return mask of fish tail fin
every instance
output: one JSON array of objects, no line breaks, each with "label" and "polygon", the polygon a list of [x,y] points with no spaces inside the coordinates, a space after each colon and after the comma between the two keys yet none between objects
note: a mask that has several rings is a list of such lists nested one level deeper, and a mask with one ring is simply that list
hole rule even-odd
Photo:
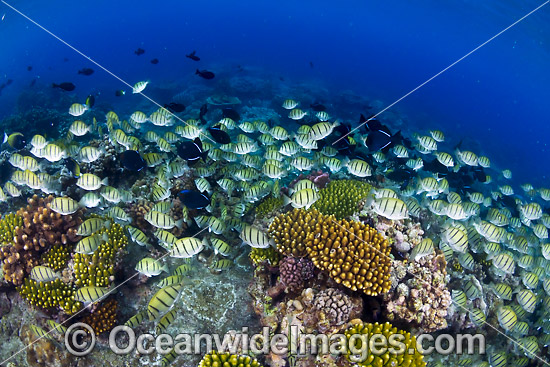
[{"label": "fish tail fin", "polygon": [[199,69],[196,69],[195,75],[201,74],[200,73]]},{"label": "fish tail fin", "polygon": [[3,144],[7,142],[9,137],[6,132],[4,132],[3,143]]},{"label": "fish tail fin", "polygon": [[283,195],[283,205],[285,206],[291,203],[292,202],[291,198],[286,195]]},{"label": "fish tail fin", "polygon": [[101,182],[102,185],[108,186],[108,185],[109,180],[107,176],[106,178],[104,178]]}]

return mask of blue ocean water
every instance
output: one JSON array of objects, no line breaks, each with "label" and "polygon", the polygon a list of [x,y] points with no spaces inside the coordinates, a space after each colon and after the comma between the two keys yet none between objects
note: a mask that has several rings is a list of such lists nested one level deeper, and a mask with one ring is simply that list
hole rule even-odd
[{"label": "blue ocean water", "polygon": [[[382,102],[372,112],[393,102],[544,2],[538,1],[402,1],[351,1],[339,2],[317,1],[209,1],[192,2],[172,1],[154,2],[116,1],[75,2],[65,1],[13,1],[9,3],[112,72],[132,84],[140,80],[150,80],[152,84],[171,83],[177,84],[206,83],[193,75],[196,68],[214,70],[218,75],[212,83],[221,83],[235,73],[237,65],[246,70],[257,70],[280,83],[303,84],[326,89],[335,95],[347,90]],[[546,162],[550,161],[548,111],[550,96],[550,44],[550,7],[546,6],[497,38],[392,108],[403,116],[402,128],[409,133],[437,128],[445,132],[450,141],[465,140],[462,147],[490,156],[494,167],[512,169],[516,183],[530,182],[539,187],[547,184]],[[34,88],[47,88],[54,82],[70,81],[77,86],[75,92],[82,100],[90,93],[99,93],[103,102],[114,104],[134,104],[142,97],[134,96],[122,103],[113,92],[126,86],[3,4],[0,8],[0,85],[10,79],[14,82],[5,88],[0,97],[0,119],[11,114],[16,100],[35,78],[39,78]],[[329,112],[351,123],[356,123],[362,109]],[[76,75],[82,67],[92,67],[96,72],[90,76]],[[195,49],[202,62],[195,63],[184,56]],[[133,52],[140,46],[147,52],[138,57]],[[159,65],[149,63],[154,58],[159,58]]]}]

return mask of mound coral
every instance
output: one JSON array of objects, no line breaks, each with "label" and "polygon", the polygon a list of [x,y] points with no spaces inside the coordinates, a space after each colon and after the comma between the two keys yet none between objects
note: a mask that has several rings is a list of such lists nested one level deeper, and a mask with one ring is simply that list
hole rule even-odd
[{"label": "mound coral", "polygon": [[204,356],[200,362],[198,367],[261,367],[260,363],[255,359],[249,356],[242,355],[242,356],[227,353],[221,353],[217,351],[213,350]]},{"label": "mound coral", "polygon": [[333,216],[328,216],[321,226],[307,234],[306,248],[310,258],[318,269],[327,271],[332,279],[350,289],[354,291],[361,290],[368,295],[375,296],[387,292],[390,288],[390,273],[391,263],[389,255],[391,249],[387,240],[374,229],[369,226],[359,222],[343,220],[336,221]]},{"label": "mound coral", "polygon": [[[426,366],[422,355],[416,350],[416,338],[409,333],[392,326],[390,323],[378,324],[380,323],[367,323],[357,320],[344,333],[349,341],[355,335],[361,335],[366,339],[354,337],[355,345],[350,346],[348,353],[348,359],[353,362],[363,367],[380,366],[389,366],[396,367],[400,366],[417,367],[422,367]],[[385,350],[372,350],[374,345],[371,338],[376,335],[384,336],[387,340],[391,340],[390,337],[401,333],[402,337],[399,342],[404,345],[404,349],[399,352],[397,347],[388,347],[387,344]],[[352,355],[353,349],[368,352],[366,356],[356,355]],[[369,343],[369,345],[363,345],[363,343]]]},{"label": "mound coral", "polygon": [[368,183],[356,180],[339,180],[332,181],[323,189],[319,190],[319,198],[312,207],[327,215],[334,215],[338,219],[348,218],[361,210],[362,205],[364,201],[368,196],[372,188]]},{"label": "mound coral", "polygon": [[[53,199],[53,195],[42,199],[36,195],[28,199],[28,205],[18,210],[15,216],[7,216],[4,228],[12,228],[12,240],[0,248],[0,258],[3,262],[4,279],[15,285],[21,285],[25,276],[29,274],[32,267],[39,264],[40,256],[49,249],[58,244],[70,247],[80,238],[76,235],[77,226],[81,223],[81,212],[79,211],[71,215],[62,215],[53,211],[49,208],[49,204]],[[23,222],[17,222],[16,217],[20,217]],[[11,232],[4,231],[4,236]]]},{"label": "mound coral", "polygon": [[41,260],[42,265],[48,266],[54,270],[58,270],[62,269],[66,266],[68,261],[70,258],[70,251],[67,247],[60,244],[55,244],[52,248],[42,255]]},{"label": "mound coral", "polygon": [[280,262],[279,266],[281,283],[286,286],[286,288],[292,291],[296,291],[302,289],[305,282],[314,277],[314,265],[309,259],[303,258],[285,257]]},{"label": "mound coral", "polygon": [[316,309],[324,314],[324,318],[328,319],[329,323],[336,326],[341,325],[347,322],[354,306],[350,298],[341,291],[333,288],[329,288],[318,293],[315,297],[313,302]]}]

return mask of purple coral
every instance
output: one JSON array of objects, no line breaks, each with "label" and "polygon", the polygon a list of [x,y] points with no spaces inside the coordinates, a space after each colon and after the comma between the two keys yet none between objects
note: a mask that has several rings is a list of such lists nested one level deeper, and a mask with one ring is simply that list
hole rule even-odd
[{"label": "purple coral", "polygon": [[285,285],[288,290],[295,291],[301,289],[306,281],[314,277],[314,265],[309,259],[303,258],[285,257],[280,262],[279,266],[281,283]]}]

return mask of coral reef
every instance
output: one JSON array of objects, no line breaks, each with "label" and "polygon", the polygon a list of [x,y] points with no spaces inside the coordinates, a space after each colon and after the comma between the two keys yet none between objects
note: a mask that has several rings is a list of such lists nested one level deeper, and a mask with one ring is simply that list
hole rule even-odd
[{"label": "coral reef", "polygon": [[323,313],[325,318],[327,318],[331,325],[341,325],[347,322],[354,306],[351,301],[351,299],[340,290],[333,288],[329,288],[318,293],[315,297],[313,302],[316,309]]},{"label": "coral reef", "polygon": [[[416,350],[416,338],[409,333],[392,326],[390,323],[378,324],[365,323],[360,320],[351,320],[351,326],[344,332],[349,341],[355,335],[361,335],[366,336],[371,346],[362,345],[363,342],[362,338],[355,338],[355,349],[360,350],[367,351],[366,356],[351,354],[352,348],[348,352],[348,359],[352,362],[364,367],[379,366],[391,366],[395,367],[399,366],[418,367],[422,367],[426,366],[422,355]],[[400,342],[404,344],[405,348],[401,353],[392,352],[392,348],[386,347],[385,351],[380,349],[373,351],[370,337],[374,335],[383,335],[388,340],[390,340],[390,335],[402,334],[403,338]]]},{"label": "coral reef", "polygon": [[306,174],[301,174],[289,184],[289,188],[292,188],[298,182],[305,179],[309,180],[313,182],[317,188],[321,189],[325,188],[330,181],[330,177],[328,172],[324,172],[321,170],[317,171],[313,171],[309,174],[305,175]]},{"label": "coral reef", "polygon": [[319,198],[312,207],[327,215],[334,215],[338,219],[348,218],[361,210],[365,200],[368,196],[372,186],[365,182],[354,180],[339,180],[332,181],[323,189],[319,190]]},{"label": "coral reef", "polygon": [[277,246],[277,250],[282,254],[286,256],[302,257],[306,256],[306,243],[307,235],[317,227],[321,227],[321,222],[327,220],[319,211],[315,210],[294,209],[286,213],[278,215],[273,221],[269,227],[268,233],[274,240]]},{"label": "coral reef", "polygon": [[118,304],[116,300],[112,298],[110,298],[100,304],[93,312],[83,317],[82,321],[92,327],[96,335],[102,334],[102,333],[110,331],[115,325],[117,320],[117,316]]},{"label": "coral reef", "polygon": [[333,216],[328,216],[323,226],[319,227],[307,235],[306,249],[310,258],[318,269],[327,271],[332,279],[353,291],[362,290],[365,294],[375,296],[387,292],[390,288],[390,247],[387,240],[374,229],[369,226],[359,222],[349,221],[343,219],[336,222]]},{"label": "coral reef", "polygon": [[24,325],[21,330],[20,336],[21,340],[26,347],[25,349],[27,356],[26,361],[30,367],[67,367],[75,365],[75,358],[66,350],[59,345],[59,344],[48,338],[44,338],[36,334],[28,325]]},{"label": "coral reef", "polygon": [[141,230],[145,233],[151,233],[153,227],[144,218],[146,214],[150,211],[154,204],[154,203],[145,199],[139,199],[131,204],[126,211],[132,219],[133,226]]},{"label": "coral reef", "polygon": [[314,265],[309,259],[303,258],[285,257],[279,262],[280,279],[281,283],[290,291],[296,291],[302,289],[305,282],[314,277]]},{"label": "coral reef", "polygon": [[281,196],[277,198],[270,196],[265,198],[256,206],[255,211],[257,219],[262,219],[271,214],[282,207],[284,203],[283,197]]},{"label": "coral reef", "polygon": [[89,286],[108,287],[114,279],[114,273],[128,243],[128,239],[122,226],[117,223],[112,223],[109,228],[104,228],[95,233],[101,234],[106,233],[108,237],[108,241],[104,242],[91,254],[84,254],[74,253],[73,264],[75,282],[76,287]]},{"label": "coral reef", "polygon": [[22,224],[13,228],[13,238],[11,243],[0,248],[0,258],[3,262],[4,279],[14,285],[21,285],[24,278],[34,266],[39,264],[40,256],[45,252],[57,244],[70,247],[80,238],[76,234],[77,226],[81,223],[80,210],[71,215],[62,215],[53,211],[48,207],[53,197],[41,198],[36,195],[28,199],[28,205],[18,210],[16,215],[22,218]]},{"label": "coral reef", "polygon": [[397,220],[388,220],[380,216],[377,216],[374,228],[387,238],[391,240],[392,246],[398,251],[404,253],[410,251],[415,246],[421,242],[423,238],[424,232],[420,223],[411,221]]},{"label": "coral reef", "polygon": [[54,270],[58,270],[62,269],[66,266],[68,261],[71,257],[69,248],[60,244],[55,244],[52,248],[42,255],[41,260],[42,265],[48,266]]},{"label": "coral reef", "polygon": [[264,263],[264,262],[273,267],[278,266],[281,258],[281,254],[274,248],[270,246],[266,248],[252,248],[249,254],[249,256],[252,261],[254,265],[258,265]]},{"label": "coral reef", "polygon": [[32,305],[44,309],[51,309],[58,308],[67,314],[72,314],[78,311],[83,305],[79,302],[74,300],[75,287],[65,284],[60,278],[49,282],[39,282],[25,277],[24,284],[18,289],[20,295]]},{"label": "coral reef", "polygon": [[204,356],[200,362],[198,367],[262,367],[260,363],[255,359],[249,356],[240,356],[232,354],[227,353],[221,353],[215,350],[213,350]]},{"label": "coral reef", "polygon": [[384,295],[386,318],[391,321],[404,321],[420,328],[425,332],[431,332],[447,328],[447,310],[451,303],[451,295],[447,288],[446,271],[446,262],[443,254],[426,256],[414,262],[393,261],[391,270],[392,286],[391,292]]}]

